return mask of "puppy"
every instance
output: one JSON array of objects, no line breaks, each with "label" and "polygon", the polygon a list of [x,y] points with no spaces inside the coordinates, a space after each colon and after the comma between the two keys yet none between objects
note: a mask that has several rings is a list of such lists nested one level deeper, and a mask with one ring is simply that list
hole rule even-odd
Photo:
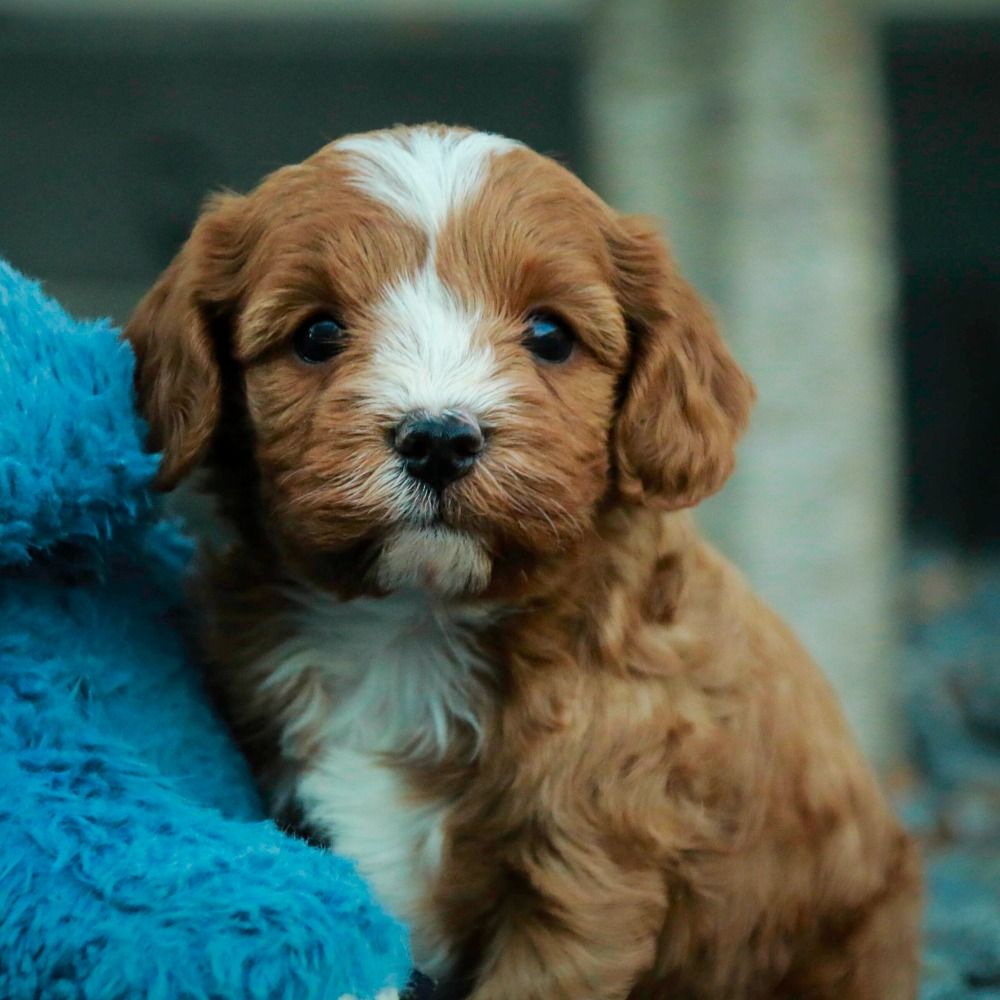
[{"label": "puppy", "polygon": [[358,864],[386,906],[409,925],[419,967],[474,1000],[906,1000],[916,993],[919,864],[852,740],[828,684],[786,627],[698,534],[687,510],[724,483],[754,395],[751,385],[721,341],[709,315],[645,220],[618,215],[560,165],[500,136],[428,125],[349,136],[270,176],[250,195],[212,198],[183,249],[139,306],[125,330],[137,353],[137,387],[166,490],[200,465],[236,540],[226,551],[205,555],[198,600],[211,679],[273,807]]}]

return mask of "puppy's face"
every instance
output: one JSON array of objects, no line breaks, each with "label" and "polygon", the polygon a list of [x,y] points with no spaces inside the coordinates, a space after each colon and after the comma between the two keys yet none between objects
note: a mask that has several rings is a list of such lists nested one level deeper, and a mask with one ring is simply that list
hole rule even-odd
[{"label": "puppy's face", "polygon": [[[225,196],[210,203],[185,248],[138,308],[126,331],[138,351],[138,387],[155,446],[165,452],[160,480],[169,487],[200,459],[231,463],[234,448],[253,466],[259,526],[284,560],[322,586],[325,567],[343,569],[344,554],[374,591],[416,584],[454,595],[485,590],[500,564],[525,567],[572,544],[589,530],[602,503],[657,502],[667,506],[687,506],[720,485],[732,465],[732,446],[745,420],[752,392],[691,291],[675,274],[662,245],[639,221],[618,217],[565,169],[513,142],[479,133],[427,126],[354,136],[330,145],[303,163],[276,172],[247,197]],[[238,418],[221,400],[238,396]]]}]

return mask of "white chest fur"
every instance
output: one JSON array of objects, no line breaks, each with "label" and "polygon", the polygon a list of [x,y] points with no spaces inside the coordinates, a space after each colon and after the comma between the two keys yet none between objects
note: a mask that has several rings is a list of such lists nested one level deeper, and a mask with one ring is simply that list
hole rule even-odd
[{"label": "white chest fur", "polygon": [[426,906],[421,905],[441,862],[444,841],[443,824],[449,803],[420,799],[386,755],[442,756],[458,725],[479,733],[480,680],[485,666],[476,651],[474,620],[446,613],[418,592],[403,592],[383,599],[362,599],[342,604],[311,596],[303,599],[295,635],[272,653],[268,672],[273,681],[303,670],[319,670],[330,700],[306,710],[324,713],[307,721],[321,733],[321,750],[290,792],[302,808],[310,827],[329,837],[338,852],[355,860],[385,906],[412,927],[415,959],[425,971],[438,975],[447,969],[448,954]]}]

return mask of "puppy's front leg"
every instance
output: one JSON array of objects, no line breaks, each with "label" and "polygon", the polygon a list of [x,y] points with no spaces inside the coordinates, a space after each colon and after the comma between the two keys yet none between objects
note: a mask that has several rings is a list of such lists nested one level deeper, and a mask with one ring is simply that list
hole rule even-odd
[{"label": "puppy's front leg", "polygon": [[575,878],[566,871],[567,895],[562,897],[547,895],[526,909],[511,906],[487,947],[469,1000],[624,1000],[654,961],[655,947],[665,908],[660,880],[652,878],[638,886],[633,873],[618,872],[617,899],[611,891],[616,877],[612,876],[601,888],[608,893],[602,898],[581,899],[581,890],[589,880],[584,876]]},{"label": "puppy's front leg", "polygon": [[637,941],[625,941],[616,927],[608,926],[608,937],[616,939],[614,945],[609,941],[586,942],[536,926],[507,929],[497,952],[482,971],[468,1000],[625,1000],[641,975],[652,964],[653,946],[639,948]]}]

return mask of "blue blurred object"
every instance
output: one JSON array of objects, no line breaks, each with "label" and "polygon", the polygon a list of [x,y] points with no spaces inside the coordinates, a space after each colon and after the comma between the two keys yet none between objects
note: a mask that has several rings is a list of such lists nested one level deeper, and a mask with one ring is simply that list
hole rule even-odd
[{"label": "blue blurred object", "polygon": [[[914,740],[914,754],[926,784],[911,800],[903,812],[910,824],[932,839],[942,840],[948,845],[928,853],[925,971],[921,1000],[1000,1000],[1000,562],[988,560],[942,606],[922,616],[909,635],[904,666],[908,716]],[[929,565],[923,571],[948,577],[947,567]]]},{"label": "blue blurred object", "polygon": [[174,527],[160,520],[146,490],[157,462],[142,452],[142,428],[133,413],[131,352],[108,323],[75,321],[20,274],[0,261],[0,996],[124,1000],[128,998],[365,998],[405,982],[410,966],[404,930],[381,910],[349,862],[285,835],[265,818],[244,762],[217,718],[187,657],[175,618],[190,548]]},{"label": "blue blurred object", "polygon": [[967,596],[915,626],[910,637],[905,672],[908,707],[919,764],[938,790],[947,792],[973,783],[994,796],[1000,819],[1000,564],[986,564]]},{"label": "blue blurred object", "polygon": [[925,972],[921,1000],[1000,1000],[1000,851],[989,852],[953,847],[933,858],[928,866],[927,880],[928,906],[926,921]]}]

